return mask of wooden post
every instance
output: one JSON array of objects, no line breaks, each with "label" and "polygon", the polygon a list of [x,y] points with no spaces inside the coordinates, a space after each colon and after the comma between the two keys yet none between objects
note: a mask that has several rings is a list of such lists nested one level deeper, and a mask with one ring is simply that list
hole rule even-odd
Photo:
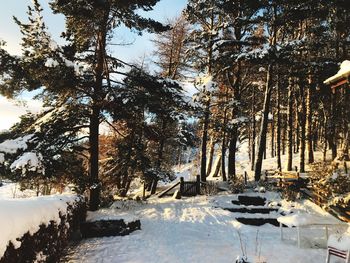
[{"label": "wooden post", "polygon": [[265,171],[265,181],[267,181],[268,174],[266,170]]},{"label": "wooden post", "polygon": [[158,179],[153,179],[152,184],[151,190],[151,194],[155,194],[156,192],[157,187]]},{"label": "wooden post", "polygon": [[146,184],[147,183],[143,182],[143,192],[142,199],[145,200]]},{"label": "wooden post", "polygon": [[297,172],[298,171],[298,167],[296,165],[295,167],[295,171]]},{"label": "wooden post", "polygon": [[197,175],[196,178],[196,194],[199,195],[200,193],[200,175]]},{"label": "wooden post", "polygon": [[284,224],[280,223],[280,233],[281,241],[283,241],[283,225]]},{"label": "wooden post", "polygon": [[348,174],[348,169],[346,161],[344,161],[344,166],[345,174]]},{"label": "wooden post", "polygon": [[180,191],[181,197],[183,195],[184,191],[184,177],[180,177]]},{"label": "wooden post", "polygon": [[247,184],[247,178],[248,176],[246,171],[244,171],[244,180],[246,186]]}]

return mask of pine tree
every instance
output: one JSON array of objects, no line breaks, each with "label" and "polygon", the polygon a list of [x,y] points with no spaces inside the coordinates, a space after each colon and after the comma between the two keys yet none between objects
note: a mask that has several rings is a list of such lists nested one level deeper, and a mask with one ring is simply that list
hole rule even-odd
[{"label": "pine tree", "polygon": [[[85,1],[73,2],[62,0],[51,1],[51,7],[54,12],[64,15],[66,19],[66,30],[63,35],[68,43],[64,47],[59,47],[46,32],[46,28],[41,16],[41,8],[38,1],[34,1],[34,8],[29,8],[29,23],[25,24],[16,20],[20,27],[23,35],[23,46],[24,52],[22,60],[24,69],[39,85],[33,88],[44,87],[45,100],[54,104],[58,101],[68,102],[72,100],[78,102],[79,107],[87,108],[89,129],[89,176],[90,194],[89,209],[94,210],[98,209],[100,187],[98,174],[99,170],[99,158],[98,154],[99,142],[99,125],[107,96],[115,87],[112,75],[119,72],[120,61],[108,53],[108,45],[112,37],[114,29],[122,24],[139,32],[146,29],[150,32],[158,32],[168,29],[161,24],[151,19],[142,18],[137,10],[150,11],[159,0],[129,1]],[[30,87],[26,86],[14,86],[6,90],[14,91]]]}]

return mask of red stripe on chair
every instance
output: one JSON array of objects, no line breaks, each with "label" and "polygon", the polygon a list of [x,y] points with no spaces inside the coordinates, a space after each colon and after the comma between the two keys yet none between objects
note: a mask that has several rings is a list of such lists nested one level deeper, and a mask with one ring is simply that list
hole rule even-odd
[{"label": "red stripe on chair", "polygon": [[347,251],[337,249],[333,247],[329,246],[328,247],[329,254],[334,255],[338,257],[346,259],[347,257]]}]

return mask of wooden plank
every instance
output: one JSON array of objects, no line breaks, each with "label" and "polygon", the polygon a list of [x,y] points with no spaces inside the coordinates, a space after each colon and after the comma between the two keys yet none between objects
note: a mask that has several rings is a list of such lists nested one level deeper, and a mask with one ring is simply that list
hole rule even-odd
[{"label": "wooden plank", "polygon": [[164,195],[173,189],[181,183],[179,182],[176,183],[172,186],[160,193],[158,195],[159,198],[163,197]]}]

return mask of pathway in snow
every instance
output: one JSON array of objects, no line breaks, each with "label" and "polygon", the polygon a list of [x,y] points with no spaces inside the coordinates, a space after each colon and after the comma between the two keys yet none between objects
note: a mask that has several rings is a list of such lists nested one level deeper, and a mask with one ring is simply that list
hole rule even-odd
[{"label": "pathway in snow", "polygon": [[[166,262],[183,263],[194,262],[209,263],[234,262],[237,255],[242,255],[241,246],[238,235],[238,230],[241,235],[243,247],[246,249],[249,260],[253,262],[258,254],[270,263],[296,263],[300,262],[317,263],[324,261],[326,253],[324,249],[306,248],[299,250],[295,244],[293,229],[286,229],[285,236],[290,235],[291,239],[285,242],[280,242],[279,228],[267,224],[261,227],[243,225],[234,219],[235,215],[218,207],[227,207],[232,206],[231,200],[236,197],[233,195],[221,195],[223,196],[186,198],[181,200],[174,200],[170,198],[159,199],[155,198],[143,205],[135,205],[129,209],[125,208],[119,209],[113,208],[100,211],[89,215],[91,219],[108,219],[125,218],[130,220],[136,217],[141,219],[142,231],[137,231],[128,236],[120,237],[96,238],[84,240],[77,246],[70,250],[64,262],[90,262],[111,263],[115,262],[122,263],[127,262],[138,263],[161,263]],[[258,243],[256,239],[258,229],[259,233]]]}]

